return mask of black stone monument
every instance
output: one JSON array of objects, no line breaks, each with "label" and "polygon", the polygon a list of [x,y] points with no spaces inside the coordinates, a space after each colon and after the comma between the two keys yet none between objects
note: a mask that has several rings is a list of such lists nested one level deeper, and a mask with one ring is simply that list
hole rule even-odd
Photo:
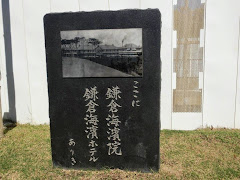
[{"label": "black stone monument", "polygon": [[103,11],[68,13],[55,13],[47,14],[44,19],[47,66],[51,136],[52,158],[54,166],[73,168],[89,168],[98,169],[104,167],[146,171],[159,169],[160,155],[159,151],[160,123],[160,61],[160,31],[161,23],[159,10],[149,10],[142,10]]}]

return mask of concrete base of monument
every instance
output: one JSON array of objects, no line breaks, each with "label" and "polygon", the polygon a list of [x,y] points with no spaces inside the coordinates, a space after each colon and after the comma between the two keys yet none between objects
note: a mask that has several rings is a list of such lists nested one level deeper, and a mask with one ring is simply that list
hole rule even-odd
[{"label": "concrete base of monument", "polygon": [[63,69],[63,77],[107,77],[132,77],[132,76],[128,74],[109,67],[93,62],[89,60],[75,57],[63,57],[62,63]]}]

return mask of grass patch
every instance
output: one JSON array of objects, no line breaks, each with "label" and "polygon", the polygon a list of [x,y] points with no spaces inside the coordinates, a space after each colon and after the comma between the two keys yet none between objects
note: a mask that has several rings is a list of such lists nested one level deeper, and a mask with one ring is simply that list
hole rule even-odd
[{"label": "grass patch", "polygon": [[99,171],[81,170],[66,170],[52,167],[50,143],[50,133],[49,126],[45,125],[38,126],[24,125],[19,125],[6,133],[4,138],[0,140],[0,179],[86,179],[170,179],[240,179],[240,130],[218,129],[207,129],[191,131],[173,131],[165,130],[161,131],[161,170],[157,173],[144,173],[119,170],[104,169]]}]

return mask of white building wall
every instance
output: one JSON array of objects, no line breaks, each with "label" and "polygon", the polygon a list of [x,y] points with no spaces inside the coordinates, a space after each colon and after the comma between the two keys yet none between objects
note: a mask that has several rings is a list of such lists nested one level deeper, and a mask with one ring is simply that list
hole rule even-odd
[{"label": "white building wall", "polygon": [[[9,94],[9,96],[15,96],[15,101],[16,115],[19,123],[32,123],[32,111],[30,91],[30,87],[29,78],[32,75],[29,72],[27,54],[26,43],[26,39],[24,19],[23,8],[22,0],[17,1],[13,0],[9,0],[10,8],[10,24],[12,51],[12,57],[14,81],[14,88],[15,94]],[[9,104],[11,103],[13,102],[9,102]],[[10,116],[11,118],[11,113]]]},{"label": "white building wall", "polygon": [[93,0],[79,0],[80,6],[80,11],[87,11],[102,10],[109,10],[110,2],[107,0],[97,0],[99,1]]},{"label": "white building wall", "polygon": [[43,24],[43,17],[45,14],[50,12],[50,4],[48,0],[35,1],[31,0],[22,0],[23,9],[24,23],[25,32],[24,36],[26,43],[26,48],[25,46],[26,51],[28,64],[29,82],[29,89],[31,104],[32,120],[31,122],[32,124],[49,123],[48,112],[48,99],[47,84],[46,67],[45,44]]},{"label": "white building wall", "polygon": [[[238,61],[238,48],[240,5],[240,0],[208,0],[206,6],[206,28],[205,51],[205,71],[203,75],[204,82],[203,117],[200,122],[194,123],[194,116],[186,121],[183,114],[177,118],[172,117],[172,57],[173,37],[172,33],[173,13],[173,1],[159,0],[100,0],[43,0],[39,1],[33,0],[10,0],[10,7],[12,46],[12,51],[14,78],[17,122],[22,123],[40,124],[49,123],[48,112],[48,102],[46,64],[44,39],[43,16],[48,13],[53,12],[68,12],[100,10],[113,10],[133,8],[159,8],[162,14],[162,27],[161,58],[162,62],[161,121],[162,129],[186,129],[188,130],[197,128],[201,125],[208,126],[221,127],[240,128],[240,114],[235,112],[240,112],[240,88],[239,86],[240,74],[237,81],[237,67],[240,69]],[[2,96],[3,112],[8,112],[9,101],[6,74],[6,62],[3,32],[2,12],[0,18],[0,56],[2,76]]]},{"label": "white building wall", "polygon": [[237,91],[235,102],[236,103],[235,106],[236,106],[235,109],[235,128],[239,128],[240,130],[240,15],[239,18],[239,29],[238,44],[238,68],[237,72],[236,87],[236,93]]},{"label": "white building wall", "polygon": [[235,111],[236,85],[237,71],[239,24],[240,8],[240,0],[208,0],[207,3],[206,16],[207,14],[206,25],[206,33],[205,56],[204,90],[203,119],[203,126],[223,127],[234,128],[235,121],[234,117]]}]

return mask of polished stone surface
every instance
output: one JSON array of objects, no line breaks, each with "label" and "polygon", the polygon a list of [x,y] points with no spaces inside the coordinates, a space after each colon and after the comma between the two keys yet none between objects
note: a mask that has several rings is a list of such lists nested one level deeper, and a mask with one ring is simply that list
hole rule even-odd
[{"label": "polished stone surface", "polygon": [[[46,48],[49,103],[50,122],[51,128],[51,143],[53,164],[57,166],[71,168],[101,168],[105,167],[145,171],[154,170],[158,171],[160,164],[160,155],[159,150],[160,140],[160,93],[161,71],[160,50],[161,34],[160,29],[161,25],[160,12],[156,9],[152,10],[134,10],[112,11],[78,12],[80,13],[54,13],[46,15],[44,19]],[[142,28],[143,77],[104,77],[104,72],[102,77],[78,77],[81,72],[82,65],[79,62],[79,72],[73,77],[63,77],[61,50],[61,42],[60,31],[84,30],[99,29],[124,29],[127,28]],[[87,63],[89,67],[94,67],[109,74],[119,73],[115,70],[113,71],[99,65]]]}]

